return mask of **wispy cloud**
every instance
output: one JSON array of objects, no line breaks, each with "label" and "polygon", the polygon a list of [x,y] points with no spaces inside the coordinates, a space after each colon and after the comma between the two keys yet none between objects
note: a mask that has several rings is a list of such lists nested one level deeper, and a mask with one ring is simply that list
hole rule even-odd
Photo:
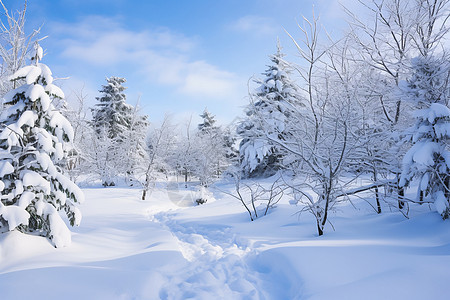
[{"label": "wispy cloud", "polygon": [[63,49],[61,55],[66,60],[74,62],[86,63],[97,68],[116,66],[131,69],[150,82],[173,86],[177,92],[200,97],[223,98],[232,94],[236,86],[237,76],[203,60],[195,58],[195,50],[199,43],[195,38],[191,38],[173,32],[166,28],[159,28],[148,30],[135,31],[124,28],[118,20],[95,16],[91,16],[76,24],[56,24],[52,26],[55,30],[52,35],[64,36],[60,41]]},{"label": "wispy cloud", "polygon": [[187,65],[186,74],[182,88],[183,92],[191,94],[197,94],[205,96],[218,93],[222,95],[227,95],[236,88],[234,78],[235,80],[235,75],[229,72],[221,70],[203,61],[195,61]]},{"label": "wispy cloud", "polygon": [[275,34],[280,26],[275,23],[273,19],[265,17],[258,16],[252,15],[248,15],[243,17],[242,17],[235,21],[229,24],[229,28],[236,31],[244,33],[251,33],[254,35],[270,35]]}]

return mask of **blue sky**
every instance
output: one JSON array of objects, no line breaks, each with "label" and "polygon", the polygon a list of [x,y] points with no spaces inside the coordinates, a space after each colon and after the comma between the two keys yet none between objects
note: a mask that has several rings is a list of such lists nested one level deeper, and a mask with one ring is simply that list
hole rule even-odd
[{"label": "blue sky", "polygon": [[[226,124],[241,114],[243,106],[247,104],[247,83],[249,78],[264,71],[270,54],[275,53],[278,36],[289,60],[299,62],[292,44],[284,29],[296,36],[301,36],[296,23],[304,15],[309,18],[314,4],[316,13],[320,14],[328,30],[338,34],[343,26],[343,15],[337,0],[219,0],[215,1],[197,0],[174,1],[78,0],[28,0],[27,22],[28,30],[42,25],[41,36],[49,36],[42,43],[46,55],[43,62],[49,65],[56,77],[70,77],[59,82],[71,102],[75,93],[83,87],[90,106],[94,104],[100,88],[105,82],[105,77],[118,76],[127,78],[127,101],[134,106],[139,97],[143,113],[150,115],[150,120],[156,122],[162,119],[165,113],[171,113],[175,119],[180,120],[192,114],[195,122],[205,107],[216,116],[221,123]],[[11,9],[18,9],[24,2],[17,0],[3,0],[4,4]]]}]

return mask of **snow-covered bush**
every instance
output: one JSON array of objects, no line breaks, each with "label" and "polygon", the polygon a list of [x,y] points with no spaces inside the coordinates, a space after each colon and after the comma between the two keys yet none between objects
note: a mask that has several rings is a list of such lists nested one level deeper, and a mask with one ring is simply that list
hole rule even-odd
[{"label": "snow-covered bush", "polygon": [[434,103],[428,108],[417,111],[417,120],[412,137],[413,145],[404,157],[403,162],[404,165],[400,183],[403,186],[408,187],[414,177],[418,179],[418,188],[417,195],[420,201],[430,200],[435,204],[437,212],[445,219],[450,218],[450,150],[448,142],[450,138],[450,108],[438,103]]},{"label": "snow-covered bush", "polygon": [[212,202],[216,200],[215,199],[213,195],[206,187],[202,186],[200,186],[196,193],[195,192],[194,199],[195,203],[198,205],[204,204],[208,202]]},{"label": "snow-covered bush", "polygon": [[239,167],[231,167],[224,175],[224,179],[234,182],[234,191],[232,192],[222,190],[220,191],[240,201],[248,213],[251,221],[253,221],[259,217],[267,215],[270,209],[274,208],[284,195],[285,190],[289,187],[283,183],[281,175],[277,174],[270,179],[274,179],[271,184],[263,184],[256,181],[250,181],[249,179],[243,180],[242,173]]},{"label": "snow-covered bush", "polygon": [[419,201],[433,202],[438,212],[445,219],[450,218],[450,147],[449,143],[450,135],[450,110],[447,106],[450,94],[448,79],[450,75],[450,65],[447,60],[439,60],[429,56],[415,59],[413,63],[414,73],[407,86],[406,94],[409,98],[419,109],[414,112],[416,123],[408,132],[413,144],[404,157],[400,185],[406,187],[410,186],[413,179],[418,179],[417,197]]},{"label": "snow-covered bush", "polygon": [[82,216],[75,203],[83,202],[84,196],[80,189],[64,175],[57,164],[66,157],[73,135],[73,130],[71,125],[63,115],[53,106],[52,101],[57,98],[65,98],[60,88],[53,84],[53,78],[50,69],[45,65],[39,62],[43,54],[42,48],[36,44],[36,53],[34,57],[34,64],[22,68],[10,77],[12,81],[23,79],[25,84],[9,92],[5,97],[6,108],[0,117],[0,188],[1,192],[0,213],[0,227],[10,231],[16,229],[22,232],[34,232],[49,237],[57,248],[70,244],[71,234],[61,217],[59,211],[63,210],[67,216],[71,225],[79,225]]}]

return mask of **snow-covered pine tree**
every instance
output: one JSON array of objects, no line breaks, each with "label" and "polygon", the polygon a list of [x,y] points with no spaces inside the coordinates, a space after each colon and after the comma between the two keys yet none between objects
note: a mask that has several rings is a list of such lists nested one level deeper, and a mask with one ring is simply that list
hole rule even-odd
[{"label": "snow-covered pine tree", "polygon": [[[100,92],[104,95],[95,98],[100,102],[92,109],[93,119],[92,123],[97,136],[96,147],[92,156],[97,163],[101,160],[100,165],[102,167],[97,170],[101,177],[104,186],[110,186],[115,185],[116,176],[120,174],[129,177],[130,162],[129,157],[136,154],[137,148],[132,147],[128,144],[131,138],[135,139],[136,130],[147,124],[146,117],[138,116],[133,106],[126,103],[125,87],[122,85],[127,81],[123,78],[117,77],[113,77],[107,78],[107,84],[103,86]],[[101,153],[106,150],[106,153]]]},{"label": "snow-covered pine tree", "polygon": [[199,116],[202,118],[202,124],[201,122],[198,126],[198,130],[201,132],[215,131],[219,128],[214,124],[216,123],[215,116],[213,115],[205,108],[204,112]]},{"label": "snow-covered pine tree", "polygon": [[446,219],[450,217],[450,111],[448,107],[450,92],[449,88],[450,66],[448,59],[437,59],[432,56],[418,57],[412,61],[413,74],[407,85],[406,95],[412,100],[418,109],[415,113],[416,123],[408,132],[413,144],[404,157],[400,185],[406,187],[411,186],[412,179],[418,179],[417,197],[420,202],[426,200],[434,203],[438,212]]},{"label": "snow-covered pine tree", "polygon": [[236,141],[237,139],[236,134],[236,130],[235,128],[231,129],[230,125],[223,130],[223,137],[225,153],[225,156],[229,163],[234,165],[237,161],[239,156],[239,152],[236,147]]},{"label": "snow-covered pine tree", "polygon": [[12,230],[16,229],[22,232],[30,232],[49,237],[57,248],[71,243],[71,234],[58,212],[64,210],[72,226],[80,224],[81,214],[75,204],[83,201],[84,196],[80,189],[63,174],[57,163],[63,159],[73,137],[73,130],[71,125],[61,113],[53,107],[52,101],[56,98],[64,98],[62,90],[54,85],[51,71],[47,66],[39,62],[43,55],[42,48],[36,43],[33,64],[20,69],[10,77],[14,81],[23,79],[25,84],[9,92],[5,97],[6,108],[0,117],[0,188],[1,192],[0,213],[0,230]]},{"label": "snow-covered pine tree", "polygon": [[249,177],[268,176],[272,175],[281,168],[283,157],[283,152],[279,147],[267,139],[267,135],[273,136],[277,139],[284,140],[289,133],[285,131],[286,118],[288,118],[291,112],[290,108],[292,104],[299,103],[298,89],[295,84],[290,78],[292,70],[289,64],[282,58],[286,55],[281,52],[282,49],[278,41],[277,48],[277,53],[270,56],[271,63],[263,74],[265,79],[255,81],[259,86],[251,97],[252,101],[248,106],[246,110],[247,117],[240,123],[237,129],[237,133],[242,139],[239,147],[241,167],[244,177]]},{"label": "snow-covered pine tree", "polygon": [[113,76],[106,79],[108,85],[104,85],[100,91],[104,95],[96,98],[99,102],[92,110],[93,118],[93,125],[97,133],[101,133],[104,127],[106,130],[109,139],[123,139],[131,125],[133,112],[132,106],[126,103],[126,96],[124,92],[126,88],[123,85],[127,79]]}]

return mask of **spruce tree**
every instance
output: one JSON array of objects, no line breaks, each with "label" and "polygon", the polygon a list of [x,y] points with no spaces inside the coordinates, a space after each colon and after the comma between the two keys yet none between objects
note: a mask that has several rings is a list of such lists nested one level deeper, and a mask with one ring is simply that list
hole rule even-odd
[{"label": "spruce tree", "polygon": [[263,74],[264,79],[254,81],[259,85],[251,97],[253,102],[248,105],[246,112],[246,118],[238,125],[237,132],[242,138],[239,149],[240,155],[241,168],[245,177],[249,177],[268,176],[272,175],[281,168],[283,157],[282,150],[268,139],[268,135],[281,140],[286,139],[289,134],[285,129],[285,124],[291,113],[291,107],[299,102],[298,89],[295,84],[290,78],[292,70],[289,64],[284,59],[284,55],[281,51],[281,47],[279,43],[277,45],[277,53],[270,57],[271,63]]},{"label": "spruce tree", "polygon": [[22,232],[33,232],[50,238],[56,247],[67,246],[71,240],[71,234],[58,212],[63,210],[67,216],[71,225],[79,225],[82,216],[75,204],[83,201],[84,197],[80,189],[64,175],[58,163],[65,158],[73,137],[73,130],[71,125],[63,115],[53,105],[54,100],[65,98],[61,89],[54,85],[51,71],[47,66],[39,62],[43,55],[42,48],[36,44],[32,65],[25,66],[12,75],[10,80],[25,83],[4,96],[6,108],[0,117],[0,188],[1,192],[0,213],[0,228],[11,231],[16,229]]},{"label": "spruce tree", "polygon": [[127,130],[131,127],[133,111],[133,107],[126,103],[126,96],[123,92],[127,89],[122,85],[127,81],[123,78],[113,76],[106,79],[108,85],[104,85],[100,91],[104,95],[96,98],[99,102],[92,111],[93,115],[93,125],[97,133],[97,134],[104,133],[102,129],[105,129],[109,139],[116,139],[123,140]]},{"label": "spruce tree", "polygon": [[198,130],[201,132],[208,132],[215,131],[219,128],[214,124],[216,123],[215,116],[213,115],[205,108],[204,112],[199,116],[202,118],[202,124],[201,122],[198,126]]},{"label": "spruce tree", "polygon": [[225,150],[225,156],[227,160],[228,160],[230,164],[235,164],[239,156],[239,152],[236,148],[236,139],[237,141],[236,133],[236,129],[232,130],[230,127],[226,127],[223,131],[223,146]]}]

